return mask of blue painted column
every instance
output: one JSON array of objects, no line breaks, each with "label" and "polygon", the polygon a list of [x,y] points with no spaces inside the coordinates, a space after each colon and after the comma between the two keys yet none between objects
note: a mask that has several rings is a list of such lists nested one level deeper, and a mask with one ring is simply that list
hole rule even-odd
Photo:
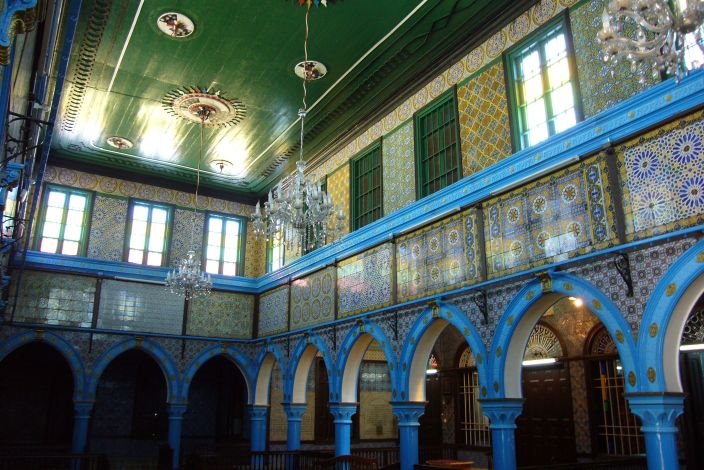
[{"label": "blue painted column", "polygon": [[168,443],[172,453],[172,469],[177,470],[180,468],[180,448],[183,420],[183,416],[187,408],[187,404],[168,404],[167,413],[168,411]]},{"label": "blue painted column", "polygon": [[641,419],[642,423],[641,429],[645,439],[647,464],[649,470],[674,469],[679,468],[676,438],[678,430],[674,420],[683,413],[684,394],[678,393],[631,393],[624,395],[628,401],[631,411]]},{"label": "blue painted column", "polygon": [[249,405],[250,427],[251,450],[254,452],[262,452],[266,450],[267,444],[267,421],[269,406],[267,405]]},{"label": "blue painted column", "polygon": [[482,411],[489,419],[492,438],[492,442],[493,462],[496,469],[507,470],[515,470],[517,466],[516,459],[515,432],[516,427],[515,420],[522,413],[524,399],[501,398],[496,399],[480,399]]},{"label": "blue painted column", "polygon": [[358,403],[329,403],[330,413],[333,415],[335,428],[335,456],[351,454],[351,431],[352,417],[357,411]]},{"label": "blue painted column", "polygon": [[72,453],[77,454],[84,453],[86,449],[89,425],[92,410],[94,403],[93,401],[74,401],[74,419],[72,445]]},{"label": "blue painted column", "polygon": [[307,406],[305,403],[285,403],[282,405],[287,416],[287,450],[292,451],[300,450],[301,446],[301,433],[302,415],[306,412]]},{"label": "blue painted column", "polygon": [[400,470],[412,470],[419,460],[419,447],[418,442],[419,418],[424,414],[425,410],[426,402],[412,402],[391,402],[393,413],[397,416],[398,421],[400,444]]}]

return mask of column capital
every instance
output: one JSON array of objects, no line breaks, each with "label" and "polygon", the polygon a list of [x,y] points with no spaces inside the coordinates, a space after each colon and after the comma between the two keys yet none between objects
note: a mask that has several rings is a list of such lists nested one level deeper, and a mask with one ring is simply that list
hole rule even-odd
[{"label": "column capital", "polygon": [[348,403],[337,402],[335,403],[330,403],[329,405],[330,413],[333,415],[335,423],[351,423],[351,419],[353,415],[357,412],[357,408],[359,404],[355,402],[354,403],[346,402]]},{"label": "column capital", "polygon": [[397,416],[399,426],[408,425],[418,425],[418,420],[424,413],[427,402],[425,401],[420,402],[408,401],[393,401],[391,402],[393,414]]},{"label": "column capital", "polygon": [[167,403],[167,409],[168,415],[170,419],[175,418],[182,418],[187,409],[188,404],[184,403]]},{"label": "column capital", "polygon": [[482,411],[489,419],[491,429],[516,429],[515,420],[522,412],[524,399],[520,398],[493,398],[491,399],[479,399],[481,405]]},{"label": "column capital", "polygon": [[261,420],[266,419],[269,409],[269,405],[248,405],[248,410],[250,419],[255,420]]},{"label": "column capital", "polygon": [[632,412],[642,420],[642,432],[677,432],[677,427],[675,423],[676,418],[683,414],[685,394],[681,393],[627,393],[623,395],[627,400]]},{"label": "column capital", "polygon": [[307,409],[307,403],[290,403],[284,402],[286,403],[282,403],[283,408],[289,420],[300,420]]}]

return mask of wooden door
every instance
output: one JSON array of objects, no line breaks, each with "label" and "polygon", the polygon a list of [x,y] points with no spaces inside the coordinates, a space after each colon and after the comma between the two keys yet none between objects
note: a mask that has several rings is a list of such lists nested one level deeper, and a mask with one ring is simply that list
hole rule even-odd
[{"label": "wooden door", "polygon": [[517,420],[516,442],[518,465],[544,465],[556,463],[576,462],[576,446],[575,441],[571,391],[567,364],[561,364],[553,367],[543,368],[523,368],[523,395],[525,400],[523,412]]}]

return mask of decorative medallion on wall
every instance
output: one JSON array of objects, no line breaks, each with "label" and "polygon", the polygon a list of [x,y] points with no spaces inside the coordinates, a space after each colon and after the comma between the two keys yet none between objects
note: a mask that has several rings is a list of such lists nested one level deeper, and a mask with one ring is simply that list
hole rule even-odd
[{"label": "decorative medallion on wall", "polygon": [[201,110],[207,109],[209,113],[203,124],[207,127],[222,127],[233,126],[239,123],[246,116],[246,107],[240,100],[227,98],[220,90],[215,91],[204,88],[194,87],[185,87],[168,92],[162,100],[162,105],[169,114],[196,123],[201,123]]},{"label": "decorative medallion on wall", "polygon": [[122,150],[131,149],[133,146],[133,142],[126,138],[118,136],[112,136],[106,140],[109,145],[115,148]]},{"label": "decorative medallion on wall", "polygon": [[160,31],[171,38],[184,38],[190,36],[194,31],[194,22],[184,14],[176,12],[168,12],[159,16],[157,22],[157,26]]}]

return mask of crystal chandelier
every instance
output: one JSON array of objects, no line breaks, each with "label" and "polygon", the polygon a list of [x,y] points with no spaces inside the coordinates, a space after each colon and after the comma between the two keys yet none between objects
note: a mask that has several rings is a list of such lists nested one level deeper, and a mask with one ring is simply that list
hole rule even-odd
[{"label": "crystal chandelier", "polygon": [[[201,271],[200,262],[196,257],[194,249],[190,249],[187,253],[186,258],[180,260],[176,267],[167,274],[165,284],[171,293],[184,296],[187,301],[195,297],[208,295],[212,287],[212,280],[210,275]],[[209,118],[213,110],[210,106],[201,104],[192,110],[200,119],[200,151],[196,173],[196,186],[194,199],[190,243],[190,247],[194,246],[194,237],[197,209],[197,202],[199,186],[200,164],[202,158],[203,144],[203,131],[205,123]]]},{"label": "crystal chandelier", "polygon": [[[300,118],[300,152],[295,173],[287,177],[280,183],[277,198],[271,190],[262,207],[258,201],[251,217],[256,237],[263,236],[268,240],[272,240],[276,237],[282,237],[286,248],[300,254],[338,239],[344,228],[345,216],[342,208],[335,209],[331,195],[322,189],[321,184],[308,181],[305,176],[305,162],[303,158],[304,130],[304,122],[306,115],[306,82],[312,79],[306,66],[303,75],[303,105],[298,114]],[[310,9],[309,3],[305,17],[304,64],[308,64],[307,44],[308,40],[308,16]]]},{"label": "crystal chandelier", "polygon": [[[602,28],[597,37],[602,46],[602,57],[605,62],[617,63],[622,60],[630,63],[631,71],[638,74],[641,82],[645,81],[648,75],[658,78],[662,72],[674,76],[679,80],[688,72],[685,55],[690,48],[700,54],[704,51],[701,27],[704,20],[704,0],[672,0],[675,7],[674,12],[665,0],[610,0],[604,10],[602,18]],[[697,68],[703,64],[691,63],[688,67]]]}]

